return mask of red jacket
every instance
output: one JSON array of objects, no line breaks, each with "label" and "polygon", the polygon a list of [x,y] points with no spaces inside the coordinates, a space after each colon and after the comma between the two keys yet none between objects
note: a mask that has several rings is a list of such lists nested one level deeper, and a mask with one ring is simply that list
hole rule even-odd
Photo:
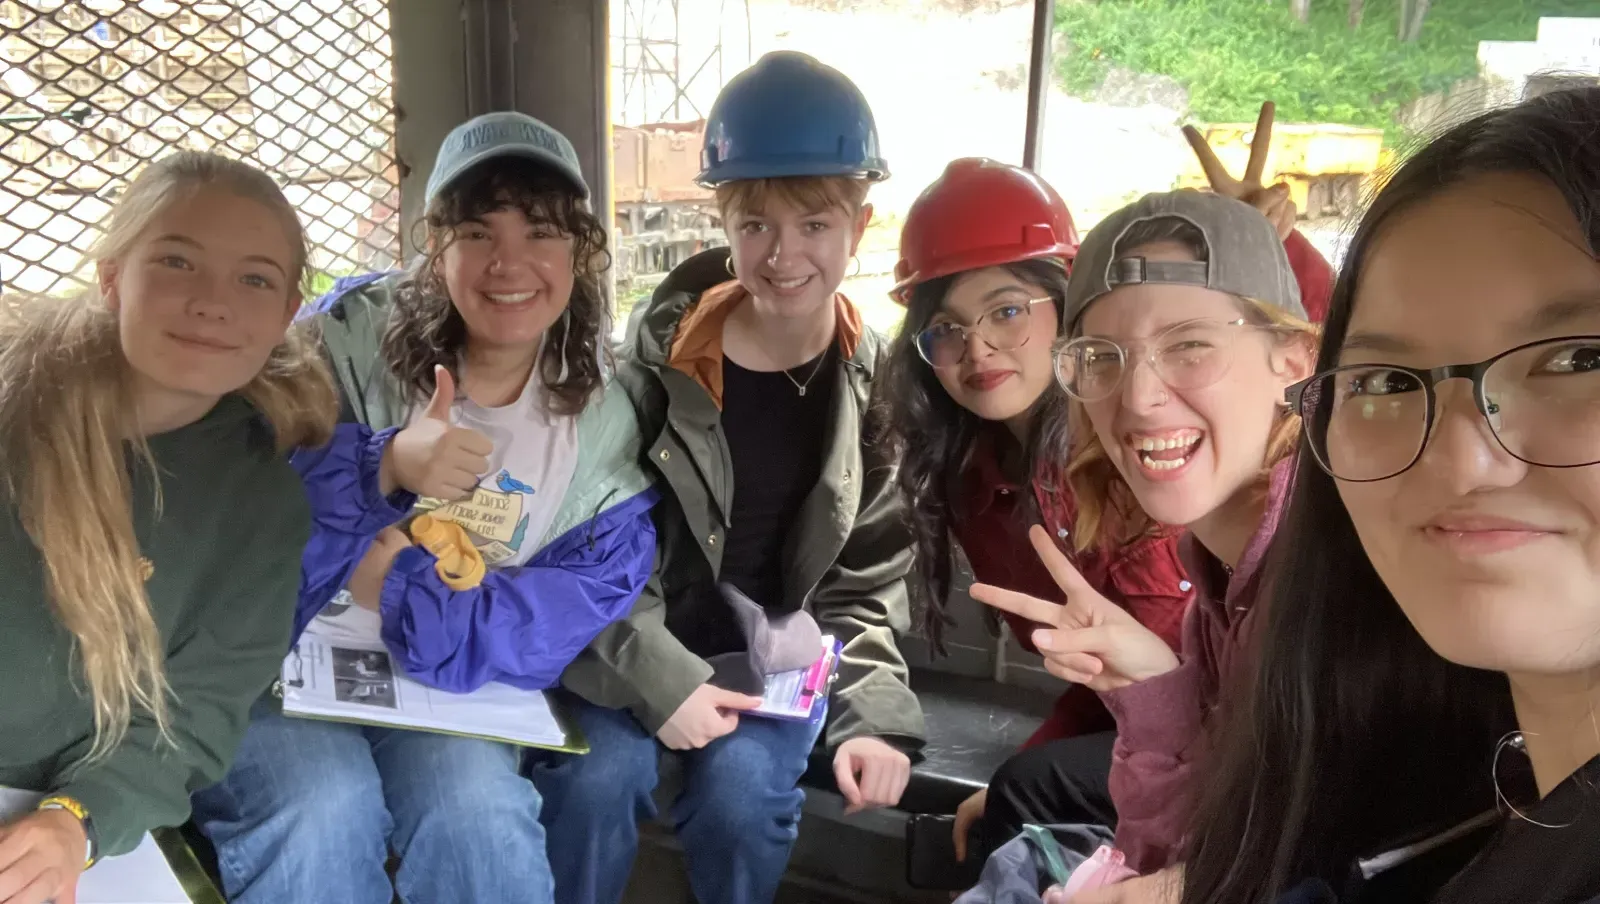
[{"label": "red jacket", "polygon": [[[1021,493],[1031,492],[1046,528],[1090,584],[1176,648],[1183,616],[1192,595],[1177,555],[1175,535],[1157,535],[1111,552],[1074,553],[1069,535],[1076,513],[1070,496],[1041,490],[1058,484],[1047,470],[1026,489],[1004,478],[997,460],[995,432],[1006,428],[989,424],[975,444],[965,475],[963,496],[957,503],[954,533],[979,581],[1045,599],[1062,600],[1062,594],[1033,550],[1026,533],[1031,525]],[[1051,740],[1116,728],[1113,719],[1095,694],[1080,685],[1067,685],[1048,718],[1024,744],[1024,749]],[[1004,614],[1023,648],[1036,653],[1029,635],[1037,625],[1014,615]]]},{"label": "red jacket", "polygon": [[1118,722],[1109,785],[1118,818],[1115,846],[1126,855],[1128,865],[1143,875],[1169,865],[1178,853],[1187,817],[1194,761],[1202,752],[1204,727],[1217,703],[1219,687],[1237,665],[1236,658],[1248,634],[1262,580],[1262,566],[1288,498],[1295,463],[1292,456],[1273,468],[1264,515],[1232,573],[1188,534],[1178,547],[1195,587],[1195,602],[1184,622],[1179,667],[1169,673],[1100,695]]}]

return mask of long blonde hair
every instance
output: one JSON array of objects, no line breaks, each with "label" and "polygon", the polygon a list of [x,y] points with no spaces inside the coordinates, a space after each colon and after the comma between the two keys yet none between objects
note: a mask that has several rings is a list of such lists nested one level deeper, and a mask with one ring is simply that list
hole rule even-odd
[{"label": "long blonde hair", "polygon": [[[1074,400],[1069,407],[1069,432],[1075,438],[1066,471],[1066,479],[1077,505],[1073,534],[1076,548],[1081,551],[1100,546],[1117,546],[1162,529],[1142,510],[1131,490],[1111,460],[1087,416],[1083,404]],[[1280,308],[1248,299],[1238,300],[1247,318],[1270,331],[1279,342],[1305,342],[1313,350],[1320,327],[1287,313]],[[1283,410],[1268,434],[1259,488],[1264,489],[1272,468],[1295,451],[1300,439],[1301,419],[1297,413]]]},{"label": "long blonde hair", "polygon": [[[95,741],[84,763],[104,757],[122,741],[136,706],[151,715],[162,737],[170,740],[164,646],[151,612],[134,525],[130,458],[157,480],[151,453],[137,426],[128,362],[122,351],[116,318],[96,289],[70,299],[17,299],[0,306],[0,462],[7,500],[17,507],[21,524],[41,553],[48,595],[57,618],[74,638],[94,713]],[[243,163],[207,153],[180,152],[149,165],[118,200],[106,231],[87,256],[96,265],[122,259],[156,216],[201,189],[218,189],[258,202],[278,215],[294,250],[290,284],[304,282],[307,253],[303,228],[286,198],[267,175]],[[328,442],[337,416],[337,395],[314,337],[296,327],[274,351],[261,373],[239,392],[272,424],[280,450]]]}]

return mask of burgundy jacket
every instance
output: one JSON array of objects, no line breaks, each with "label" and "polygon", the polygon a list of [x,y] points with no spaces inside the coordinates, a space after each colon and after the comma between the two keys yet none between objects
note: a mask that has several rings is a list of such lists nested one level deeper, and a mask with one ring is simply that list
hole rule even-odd
[{"label": "burgundy jacket", "polygon": [[1110,775],[1110,792],[1119,817],[1114,845],[1126,855],[1128,865],[1143,875],[1169,865],[1178,852],[1186,822],[1194,761],[1204,748],[1203,731],[1218,700],[1219,687],[1235,667],[1250,626],[1262,582],[1262,566],[1286,504],[1293,475],[1293,455],[1272,469],[1265,514],[1232,572],[1188,534],[1180,541],[1180,552],[1195,589],[1195,602],[1184,622],[1177,670],[1100,695],[1119,726]]},{"label": "burgundy jacket", "polygon": [[[1004,479],[996,454],[994,431],[1005,429],[998,425],[986,425],[975,445],[967,468],[953,532],[979,581],[1047,600],[1064,601],[1061,592],[1029,543],[1024,493],[1031,493],[1046,528],[1089,583],[1111,601],[1124,607],[1141,623],[1176,648],[1184,613],[1193,595],[1177,554],[1176,533],[1168,532],[1144,538],[1119,549],[1076,553],[1069,537],[1076,513],[1070,494],[1048,490],[1060,485],[1058,472],[1047,468],[1027,487]],[[1024,745],[1024,749],[1052,740],[1113,729],[1117,726],[1096,694],[1081,685],[1067,685],[1049,716]],[[1003,613],[1020,644],[1030,652],[1036,652],[1029,635],[1039,626],[1021,617]]]}]

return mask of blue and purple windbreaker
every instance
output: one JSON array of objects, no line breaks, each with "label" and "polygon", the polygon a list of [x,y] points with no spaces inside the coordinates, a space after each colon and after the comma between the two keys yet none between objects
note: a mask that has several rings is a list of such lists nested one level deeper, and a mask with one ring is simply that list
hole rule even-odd
[{"label": "blue and purple windbreaker", "polygon": [[[385,583],[380,604],[384,642],[408,677],[447,691],[468,692],[494,680],[529,690],[555,687],[563,670],[605,626],[627,614],[649,579],[656,551],[656,534],[650,511],[660,496],[639,463],[640,445],[636,415],[625,393],[608,389],[597,395],[577,418],[578,464],[557,513],[532,559],[522,566],[490,570],[478,588],[453,592],[435,574],[433,555],[418,546],[401,552]],[[316,529],[303,557],[302,589],[295,619],[295,638],[347,581],[381,529],[404,518],[415,498],[402,493],[386,500],[378,495],[377,469],[383,448],[409,411],[408,395],[388,371],[378,350],[398,273],[344,279],[303,314],[317,321],[341,391],[344,418],[334,442],[321,449],[300,451],[294,458],[316,511]]]}]

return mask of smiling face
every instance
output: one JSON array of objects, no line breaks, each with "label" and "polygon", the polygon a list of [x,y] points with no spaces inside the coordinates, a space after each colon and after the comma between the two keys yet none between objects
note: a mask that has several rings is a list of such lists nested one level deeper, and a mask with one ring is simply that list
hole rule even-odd
[{"label": "smiling face", "polygon": [[[1339,482],[1338,489],[1374,568],[1426,642],[1441,655],[1461,665],[1524,674],[1576,673],[1600,664],[1600,467],[1542,468],[1521,462],[1502,447],[1475,406],[1466,380],[1440,382],[1433,432],[1417,464],[1397,476],[1368,483]],[[1387,363],[1422,368],[1481,361],[1522,343],[1573,336],[1600,336],[1600,270],[1574,215],[1553,184],[1530,175],[1477,176],[1394,216],[1375,239],[1361,272],[1340,364]],[[1576,385],[1600,355],[1600,341],[1572,343],[1548,361],[1522,362],[1513,377],[1525,386]],[[1559,429],[1579,430],[1600,416],[1598,403],[1568,406],[1569,420]],[[1532,402],[1511,393],[1502,397],[1505,423]]]},{"label": "smiling face", "polygon": [[741,285],[751,294],[758,314],[782,318],[811,318],[826,310],[844,279],[872,213],[871,205],[855,202],[860,190],[829,185],[823,180],[796,180],[814,184],[757,191],[729,190],[729,202],[724,205],[725,226],[731,249],[733,269]]},{"label": "smiling face", "polygon": [[573,238],[544,216],[531,217],[519,207],[507,206],[474,216],[455,226],[439,259],[439,270],[451,300],[466,325],[468,340],[473,345],[523,348],[536,346],[549,326],[568,308],[574,285]]},{"label": "smiling face", "polygon": [[293,278],[297,256],[281,215],[260,203],[218,188],[203,188],[186,194],[156,215],[122,255],[99,264],[100,290],[107,306],[116,313],[122,347],[143,396],[158,394],[179,408],[206,409],[220,397],[243,387],[256,377],[282,339],[302,299]]},{"label": "smiling face", "polygon": [[[1110,458],[1150,517],[1165,524],[1190,525],[1218,511],[1259,477],[1286,387],[1310,373],[1309,350],[1305,342],[1287,341],[1262,328],[1234,324],[1250,312],[1247,303],[1226,294],[1193,286],[1145,284],[1121,287],[1091,303],[1081,321],[1080,336],[1107,340],[1130,352],[1119,382],[1109,396],[1083,406]],[[1218,377],[1202,386],[1187,389],[1164,381],[1147,359],[1155,353],[1170,379],[1181,383],[1182,368],[1202,351],[1223,362]],[[1174,242],[1129,251],[1150,260],[1195,260],[1191,251]]]},{"label": "smiling face", "polygon": [[1057,333],[1058,308],[1046,289],[1025,280],[1005,267],[992,267],[957,275],[946,292],[943,303],[919,336],[942,363],[941,346],[954,352],[957,342],[963,346],[957,363],[932,367],[937,380],[955,402],[984,420],[1005,422],[1026,416],[1044,393],[1053,390],[1051,347]]}]

